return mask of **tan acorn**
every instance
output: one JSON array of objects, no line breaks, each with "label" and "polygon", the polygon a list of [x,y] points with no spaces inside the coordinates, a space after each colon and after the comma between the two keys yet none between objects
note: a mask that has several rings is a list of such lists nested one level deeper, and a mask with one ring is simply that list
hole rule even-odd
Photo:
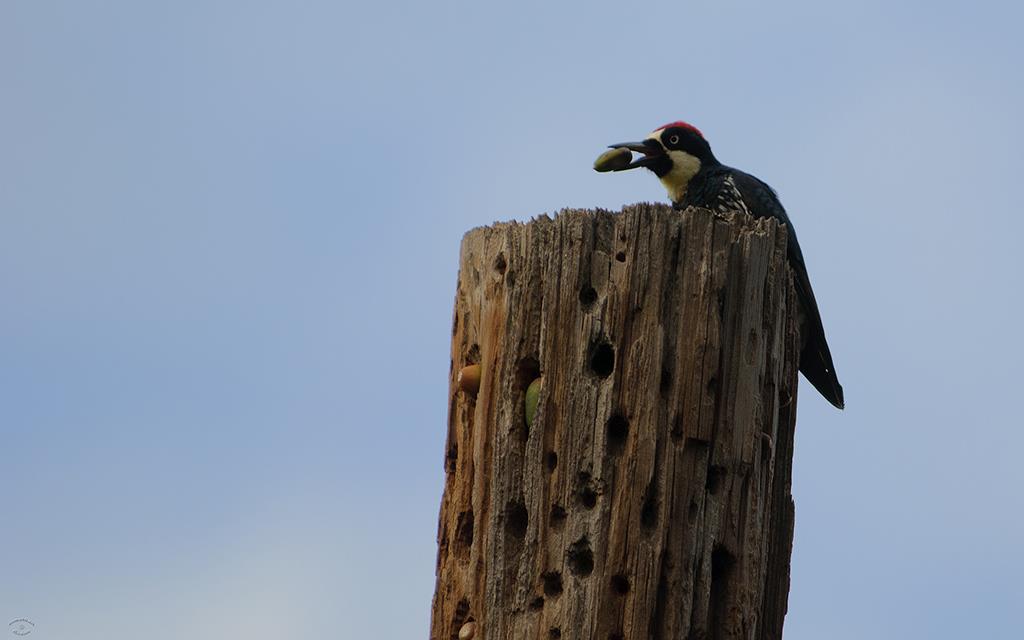
[{"label": "tan acorn", "polygon": [[462,391],[472,395],[476,395],[480,387],[481,375],[481,366],[478,364],[472,364],[462,368],[458,374],[457,381]]},{"label": "tan acorn", "polygon": [[458,636],[459,640],[471,640],[475,637],[477,624],[473,621],[469,621],[462,625],[459,631]]}]

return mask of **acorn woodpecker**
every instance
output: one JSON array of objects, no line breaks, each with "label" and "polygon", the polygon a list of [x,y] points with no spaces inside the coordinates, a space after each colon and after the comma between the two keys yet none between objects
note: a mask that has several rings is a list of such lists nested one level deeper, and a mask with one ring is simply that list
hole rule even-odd
[{"label": "acorn woodpecker", "polygon": [[627,150],[642,153],[642,157],[627,163],[620,157],[612,160],[604,170],[621,171],[643,166],[655,173],[665,187],[676,210],[694,206],[718,212],[741,211],[758,218],[773,217],[788,227],[788,257],[793,273],[796,292],[802,312],[803,343],[800,358],[800,370],[811,384],[832,404],[841,410],[844,406],[843,390],[838,380],[802,254],[792,225],[774,190],[756,177],[722,164],[715,158],[707,141],[697,128],[687,123],[679,121],[659,127],[642,141],[610,145],[611,149]]}]

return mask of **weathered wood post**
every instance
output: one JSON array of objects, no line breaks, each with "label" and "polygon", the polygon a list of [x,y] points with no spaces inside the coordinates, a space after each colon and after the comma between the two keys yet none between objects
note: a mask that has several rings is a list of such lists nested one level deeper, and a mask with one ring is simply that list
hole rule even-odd
[{"label": "weathered wood post", "polygon": [[[440,512],[437,581],[431,624],[431,640],[478,639],[655,640],[780,638],[787,601],[793,522],[791,465],[796,406],[798,347],[795,300],[786,259],[786,230],[773,221],[638,204],[620,212],[569,210],[524,224],[508,223],[471,230],[463,240],[454,315],[445,490]],[[524,421],[524,390],[536,377],[543,377],[539,405],[531,427]],[[459,370],[476,362],[482,373],[477,393],[460,389]]]}]

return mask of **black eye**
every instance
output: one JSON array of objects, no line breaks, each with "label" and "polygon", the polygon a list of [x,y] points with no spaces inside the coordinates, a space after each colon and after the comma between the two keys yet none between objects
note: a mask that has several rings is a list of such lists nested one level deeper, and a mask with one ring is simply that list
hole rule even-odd
[{"label": "black eye", "polygon": [[675,145],[679,143],[680,139],[678,135],[673,135],[669,137],[669,143],[673,145]]}]

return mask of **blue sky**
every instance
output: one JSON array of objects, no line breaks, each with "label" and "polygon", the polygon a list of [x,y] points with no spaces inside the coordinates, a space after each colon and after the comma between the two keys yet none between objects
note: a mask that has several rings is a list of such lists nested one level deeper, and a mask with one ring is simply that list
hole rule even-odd
[{"label": "blue sky", "polygon": [[837,413],[802,383],[795,466],[797,523],[787,639],[1017,638],[1024,568],[1024,477],[1018,379],[1022,355],[1020,176],[1024,168],[1022,8],[1011,2],[542,3],[394,2],[169,2],[6,0],[0,4],[0,419],[4,460],[0,468],[0,622],[28,617],[37,638],[426,638],[434,575],[436,522],[442,482],[451,308],[461,233],[474,226],[573,207],[608,207],[665,197],[655,179],[642,173],[598,175],[589,167],[606,143],[635,138],[668,120],[687,118],[703,130],[720,159],[755,173],[778,189],[799,232],[849,406]]}]

